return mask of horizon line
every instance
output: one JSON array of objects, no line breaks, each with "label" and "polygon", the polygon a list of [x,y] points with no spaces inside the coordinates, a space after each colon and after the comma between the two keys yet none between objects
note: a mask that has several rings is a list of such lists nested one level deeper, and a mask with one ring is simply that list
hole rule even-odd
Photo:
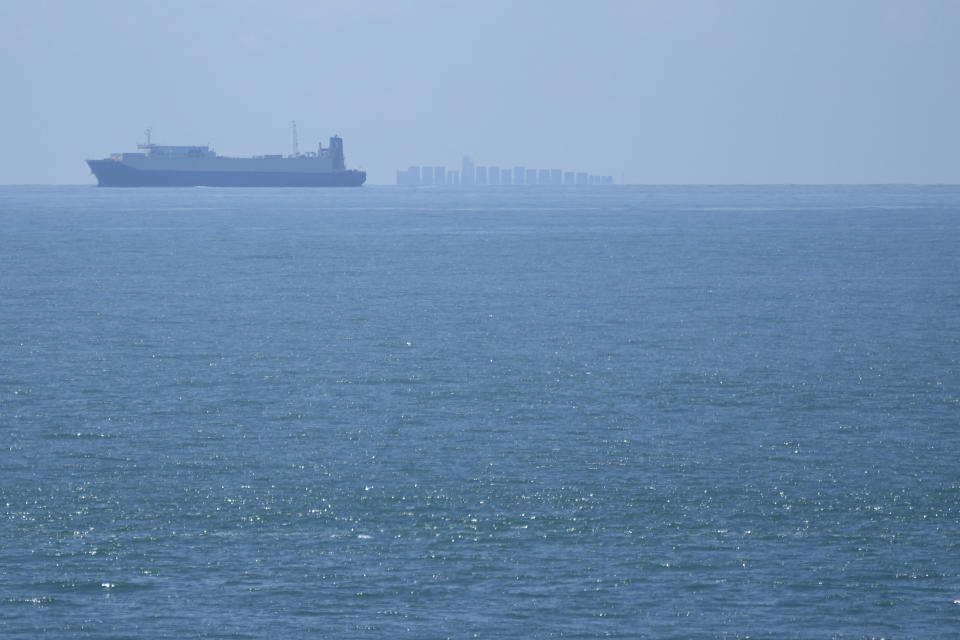
[{"label": "horizon line", "polygon": [[[579,190],[594,188],[608,189],[612,187],[623,187],[640,186],[644,187],[675,186],[707,187],[722,186],[726,187],[745,186],[757,187],[766,186],[960,186],[960,182],[638,182],[586,185],[462,185],[399,185],[395,183],[380,183],[366,182],[365,187],[396,187],[404,189],[431,188],[429,189],[474,190],[532,188],[545,190],[566,189]],[[107,189],[135,189],[144,187],[99,187],[98,183],[82,182],[66,182],[62,183],[40,182],[22,182],[18,183],[0,183],[0,187],[37,187],[41,186],[60,187],[95,187]],[[265,187],[204,187],[206,188],[255,189]],[[158,189],[189,188],[195,187],[154,187]],[[300,187],[304,189],[322,189],[325,187]],[[287,189],[291,187],[274,187]]]}]

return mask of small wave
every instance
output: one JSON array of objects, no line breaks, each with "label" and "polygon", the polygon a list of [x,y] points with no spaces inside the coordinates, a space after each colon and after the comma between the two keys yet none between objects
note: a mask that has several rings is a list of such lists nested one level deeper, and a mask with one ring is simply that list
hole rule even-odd
[{"label": "small wave", "polygon": [[111,438],[115,437],[111,434],[95,432],[60,432],[49,435],[49,437],[53,439],[101,439]]},{"label": "small wave", "polygon": [[57,600],[51,597],[12,597],[5,599],[5,602],[9,604],[23,604],[36,605],[40,606],[54,604]]}]

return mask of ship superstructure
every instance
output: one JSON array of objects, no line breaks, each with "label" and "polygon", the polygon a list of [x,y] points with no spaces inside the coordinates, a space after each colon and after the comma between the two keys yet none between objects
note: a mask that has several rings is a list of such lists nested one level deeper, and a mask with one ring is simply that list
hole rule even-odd
[{"label": "ship superstructure", "polygon": [[172,146],[152,144],[148,130],[146,144],[137,145],[138,152],[112,154],[108,159],[86,160],[101,186],[120,187],[148,186],[289,187],[361,186],[367,177],[364,171],[346,169],[342,139],[337,136],[331,137],[327,148],[319,144],[316,152],[299,153],[296,149],[293,156],[267,155],[244,158],[220,156],[208,146]]}]

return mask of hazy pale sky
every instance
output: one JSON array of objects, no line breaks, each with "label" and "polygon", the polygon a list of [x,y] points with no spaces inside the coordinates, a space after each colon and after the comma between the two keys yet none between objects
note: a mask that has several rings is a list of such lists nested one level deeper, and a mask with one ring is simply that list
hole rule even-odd
[{"label": "hazy pale sky", "polygon": [[148,126],[160,144],[209,144],[225,156],[290,152],[290,120],[297,122],[302,150],[337,133],[344,137],[348,166],[367,170],[370,183],[394,183],[396,168],[428,164],[457,168],[464,153],[480,164],[578,170],[615,175],[636,183],[960,183],[960,1],[875,0],[591,2],[525,1],[322,2],[316,1],[0,1],[0,183],[96,183],[83,160],[133,149]]}]

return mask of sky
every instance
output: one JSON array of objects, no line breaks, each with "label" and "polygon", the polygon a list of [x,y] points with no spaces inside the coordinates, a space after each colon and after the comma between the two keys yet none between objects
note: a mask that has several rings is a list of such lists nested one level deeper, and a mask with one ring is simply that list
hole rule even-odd
[{"label": "sky", "polygon": [[0,184],[95,184],[84,160],[135,149],[149,126],[157,144],[209,144],[222,156],[291,152],[291,121],[296,121],[301,151],[341,134],[349,167],[367,170],[369,184],[394,184],[396,169],[418,164],[458,168],[465,153],[478,164],[587,171],[641,184],[876,183],[960,183],[960,0],[646,1],[342,1],[85,1],[0,0]]}]

